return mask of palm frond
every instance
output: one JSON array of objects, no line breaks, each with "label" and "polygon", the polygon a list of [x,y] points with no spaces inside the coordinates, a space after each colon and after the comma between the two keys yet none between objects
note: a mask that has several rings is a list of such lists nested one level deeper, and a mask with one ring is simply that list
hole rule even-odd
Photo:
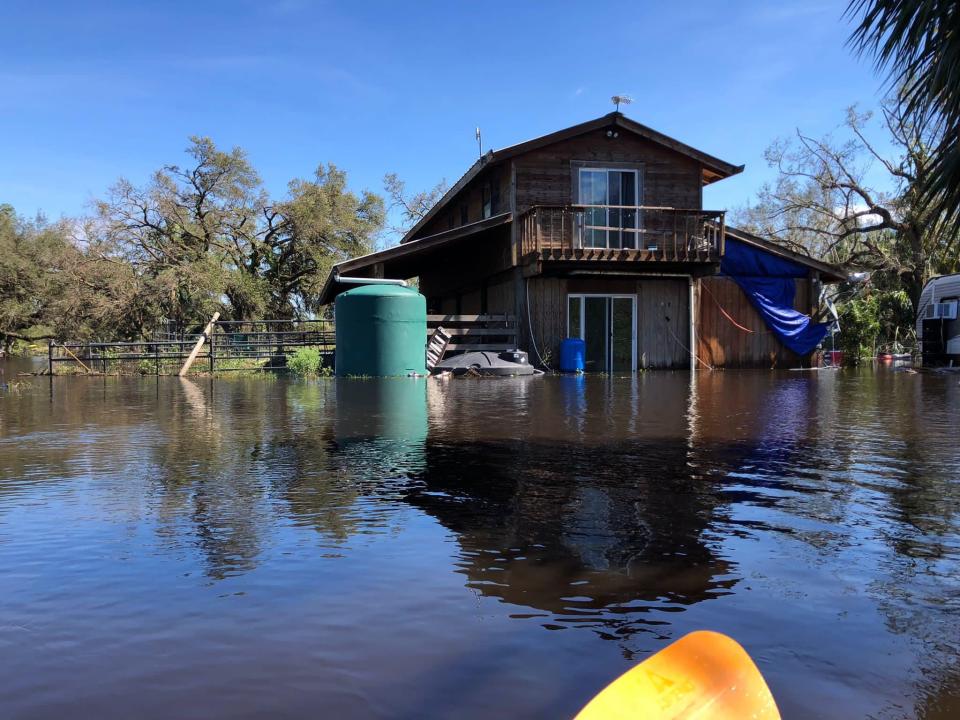
[{"label": "palm frond", "polygon": [[935,143],[931,150],[931,169],[918,188],[918,199],[931,216],[940,218],[956,232],[960,232],[960,3],[956,0],[851,0],[845,13],[857,23],[849,42],[858,53],[872,55],[879,71],[886,72],[906,114],[924,118],[937,130]]}]

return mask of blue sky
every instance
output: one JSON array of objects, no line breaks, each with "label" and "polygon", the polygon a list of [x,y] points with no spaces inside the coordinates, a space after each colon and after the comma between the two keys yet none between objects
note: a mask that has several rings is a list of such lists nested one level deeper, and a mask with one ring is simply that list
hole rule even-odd
[{"label": "blue sky", "polygon": [[443,177],[453,182],[476,158],[475,126],[482,127],[485,148],[505,146],[610,112],[610,95],[627,92],[636,100],[625,112],[635,119],[723,159],[748,166],[742,175],[709,186],[703,199],[707,208],[728,209],[744,204],[772,174],[763,161],[763,150],[774,138],[791,134],[797,126],[818,135],[839,125],[846,105],[876,106],[882,84],[867,61],[854,58],[844,44],[850,28],[841,16],[846,2],[515,2],[312,2],[308,0],[233,0],[229,2],[14,2],[5,6],[0,33],[0,198],[28,216],[42,209],[50,218],[81,213],[121,175],[141,184],[162,164],[181,162],[189,134],[210,135],[220,146],[243,146],[273,193],[282,194],[289,178],[309,175],[319,162],[333,162],[349,172],[352,187],[381,191],[383,173],[396,170],[413,188],[428,187]]}]

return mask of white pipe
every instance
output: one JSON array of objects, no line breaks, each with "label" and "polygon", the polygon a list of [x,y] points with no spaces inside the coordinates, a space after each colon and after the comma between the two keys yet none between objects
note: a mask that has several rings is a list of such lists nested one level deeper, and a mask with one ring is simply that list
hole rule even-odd
[{"label": "white pipe", "polygon": [[352,277],[342,276],[336,273],[335,281],[340,283],[349,284],[392,285],[407,287],[408,283],[404,280],[383,278],[374,278]]},{"label": "white pipe", "polygon": [[689,339],[690,347],[689,351],[690,357],[690,371],[694,373],[697,369],[697,347],[696,324],[696,307],[695,303],[696,297],[695,286],[695,282],[692,276],[689,276],[688,295],[689,335]]}]

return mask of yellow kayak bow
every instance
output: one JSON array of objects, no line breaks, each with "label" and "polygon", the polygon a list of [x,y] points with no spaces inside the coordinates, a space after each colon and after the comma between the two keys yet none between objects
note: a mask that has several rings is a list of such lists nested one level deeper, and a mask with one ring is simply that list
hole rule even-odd
[{"label": "yellow kayak bow", "polygon": [[781,720],[773,697],[760,672],[747,653],[737,642],[723,634],[709,631],[696,631],[681,638],[622,675],[604,689],[576,716],[576,720],[663,720],[685,718],[720,720],[734,719]]}]

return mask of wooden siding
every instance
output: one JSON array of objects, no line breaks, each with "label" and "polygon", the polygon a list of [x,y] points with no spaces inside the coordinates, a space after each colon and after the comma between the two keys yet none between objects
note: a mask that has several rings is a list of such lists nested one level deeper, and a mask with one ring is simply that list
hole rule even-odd
[{"label": "wooden siding", "polygon": [[514,161],[516,173],[516,210],[520,212],[534,205],[564,205],[577,202],[578,198],[573,197],[574,178],[573,169],[577,163],[601,164],[620,163],[641,165],[642,171],[642,196],[640,200],[642,205],[696,209],[701,208],[701,168],[697,162],[688,157],[645,139],[623,132],[615,139],[608,138],[602,129],[516,157]]},{"label": "wooden siding", "polygon": [[[700,280],[699,311],[697,327],[698,353],[703,368],[705,363],[713,367],[740,368],[753,367],[770,368],[799,367],[801,358],[783,346],[768,327],[740,288],[732,279],[724,277],[707,277]],[[810,312],[809,280],[801,279],[796,281],[795,309],[805,313]],[[734,322],[747,329],[738,328]]]},{"label": "wooden siding", "polygon": [[498,281],[490,282],[487,287],[487,313],[513,313],[515,309],[514,286],[512,274]]},{"label": "wooden siding", "polygon": [[[559,343],[566,335],[566,319],[567,315],[566,302],[568,281],[562,278],[546,277],[528,278],[529,292],[524,295],[529,297],[529,322],[537,348],[544,361],[552,367],[556,367],[559,359]],[[527,349],[533,361],[536,356],[531,342]],[[521,319],[520,325],[526,328],[525,317]]]},{"label": "wooden siding", "polygon": [[[512,263],[509,226],[504,226],[490,231],[489,235],[464,242],[462,246],[453,247],[424,263],[419,275],[419,291],[428,299],[467,294],[480,291],[482,287],[499,281],[498,275],[508,271]],[[472,310],[463,309],[459,312],[481,312],[480,308]],[[502,310],[513,312],[513,307]]]},{"label": "wooden siding", "polygon": [[[689,301],[689,288],[687,278],[645,278],[641,279],[591,278],[577,278],[568,281],[567,294],[621,294],[636,295],[636,317],[637,363],[638,369],[668,369],[689,367]],[[566,304],[563,310],[566,317]]]},{"label": "wooden siding", "polygon": [[502,163],[480,173],[465,187],[432,219],[411,239],[428,236],[461,226],[461,207],[465,204],[467,208],[467,223],[482,220],[483,198],[483,190],[492,177],[499,185],[499,204],[491,213],[495,215],[509,210],[511,206],[511,186],[510,177],[511,169],[508,163]]},{"label": "wooden siding", "polygon": [[[539,351],[553,366],[558,361],[560,341],[567,336],[567,299],[569,294],[620,294],[637,295],[636,329],[638,368],[660,369],[689,367],[689,348],[688,284],[686,279],[658,278],[638,279],[529,277],[530,322]],[[520,317],[521,347],[534,356],[533,348],[526,331],[526,315]]]},{"label": "wooden siding", "polygon": [[672,368],[690,368],[689,344],[689,284],[687,279],[659,278],[637,281],[637,356],[639,368],[661,369]]},{"label": "wooden siding", "polygon": [[[582,277],[570,278],[539,276],[518,281],[509,273],[502,273],[486,282],[487,313],[518,311],[518,346],[527,351],[535,363],[536,356],[528,327],[526,300],[529,291],[529,321],[537,349],[552,367],[558,362],[560,341],[567,336],[567,298],[569,294],[629,294],[637,297],[637,363],[639,369],[689,369],[689,287],[687,278],[644,278]],[[800,366],[801,359],[782,345],[772,333],[736,283],[725,277],[706,277],[699,281],[697,327],[698,368],[779,368]],[[464,288],[457,292],[451,291],[432,304],[439,313],[479,312],[476,290]],[[797,280],[795,308],[809,313],[809,279]],[[752,331],[748,332],[736,327],[733,321]],[[734,321],[723,316],[721,306]]]}]

